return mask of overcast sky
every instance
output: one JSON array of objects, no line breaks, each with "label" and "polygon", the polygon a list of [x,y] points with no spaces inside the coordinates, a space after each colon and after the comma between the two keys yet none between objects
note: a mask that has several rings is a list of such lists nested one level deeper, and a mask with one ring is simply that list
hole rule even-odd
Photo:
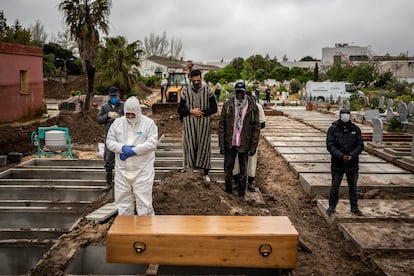
[{"label": "overcast sky", "polygon": [[[165,30],[168,38],[180,39],[183,44],[184,59],[205,62],[224,60],[229,61],[236,57],[247,58],[255,54],[268,55],[279,60],[286,54],[289,60],[299,60],[305,56],[311,56],[320,60],[323,47],[334,47],[335,43],[348,43],[349,45],[369,47],[374,55],[397,55],[404,53],[414,57],[414,0],[204,0],[113,0],[110,18],[110,36],[123,35],[131,42],[138,40],[142,41],[152,33],[160,36]],[[63,15],[58,9],[59,0],[0,0],[0,9],[3,10],[8,25],[13,25],[17,18],[23,27],[28,28],[38,20],[42,23],[50,38],[57,37],[57,33],[64,31]]]}]

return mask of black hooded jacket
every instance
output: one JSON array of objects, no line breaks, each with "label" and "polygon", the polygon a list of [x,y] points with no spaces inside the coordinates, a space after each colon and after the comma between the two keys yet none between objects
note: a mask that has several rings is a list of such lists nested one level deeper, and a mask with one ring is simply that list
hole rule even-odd
[{"label": "black hooded jacket", "polygon": [[[360,128],[356,125],[350,121],[344,124],[341,120],[337,120],[332,124],[328,130],[327,135],[326,143],[327,149],[331,155],[331,167],[333,171],[341,172],[356,171],[358,170],[359,156],[364,149],[364,144]],[[351,155],[352,159],[346,164],[342,159],[344,155]]]}]

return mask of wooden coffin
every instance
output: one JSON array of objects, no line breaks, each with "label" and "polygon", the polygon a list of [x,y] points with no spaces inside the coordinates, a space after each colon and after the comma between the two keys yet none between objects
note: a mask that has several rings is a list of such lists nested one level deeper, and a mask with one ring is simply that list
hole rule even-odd
[{"label": "wooden coffin", "polygon": [[298,238],[298,233],[288,218],[284,216],[182,216],[161,215],[157,216],[118,216],[109,230],[106,241],[107,263],[125,263],[198,266],[240,267],[292,269],[296,267]]}]

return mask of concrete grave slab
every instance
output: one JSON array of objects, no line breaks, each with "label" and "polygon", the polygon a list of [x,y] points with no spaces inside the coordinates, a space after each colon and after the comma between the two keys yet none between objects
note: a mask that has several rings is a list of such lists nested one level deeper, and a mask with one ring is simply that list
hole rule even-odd
[{"label": "concrete grave slab", "polygon": [[[283,158],[289,163],[293,162],[294,163],[315,163],[319,162],[324,163],[331,162],[331,157],[329,153],[325,153],[327,154],[282,154]],[[384,163],[385,161],[379,158],[365,153],[360,155],[359,158],[360,163]]]},{"label": "concrete grave slab", "polygon": [[[410,172],[394,165],[387,163],[359,163],[359,173],[362,174],[369,173],[374,174],[372,173],[383,174],[409,174]],[[294,171],[297,176],[301,173],[330,173],[331,171],[330,163],[289,163],[289,167]]]},{"label": "concrete grave slab", "polygon": [[348,222],[338,224],[339,229],[347,240],[352,241],[360,250],[365,251],[369,250],[390,252],[397,251],[407,251],[414,252],[414,223],[390,222],[353,223]]},{"label": "concrete grave slab", "polygon": [[363,212],[363,216],[359,217],[350,212],[350,207],[349,200],[339,200],[336,208],[336,212],[330,217],[325,213],[329,206],[329,201],[326,199],[317,200],[317,207],[330,225],[333,221],[337,223],[342,222],[356,221],[361,222],[374,221],[379,219],[384,220],[393,220],[409,222],[414,222],[414,200],[395,200],[373,199],[368,200],[364,199],[358,200],[359,209]]},{"label": "concrete grave slab", "polygon": [[116,203],[107,203],[86,216],[85,218],[88,220],[90,220],[99,223],[106,221],[109,218],[117,214],[118,212],[117,208],[115,204]]},{"label": "concrete grave slab", "polygon": [[395,163],[399,166],[410,171],[410,172],[414,173],[414,157],[412,156],[407,156],[396,160]]},{"label": "concrete grave slab", "polygon": [[268,141],[296,141],[304,143],[309,142],[319,142],[326,142],[326,137],[321,136],[311,137],[286,137],[270,136],[271,135],[267,136],[267,138]]},{"label": "concrete grave slab", "polygon": [[311,141],[304,142],[294,141],[271,141],[267,139],[269,137],[265,137],[265,140],[271,145],[275,147],[305,147],[303,146],[310,147],[326,147],[326,142],[322,141],[311,142]]},{"label": "concrete grave slab", "polygon": [[404,256],[398,255],[394,255],[389,257],[373,258],[372,261],[373,265],[385,275],[390,275],[409,276],[414,275],[414,258],[407,257],[404,253]]},{"label": "concrete grave slab", "polygon": [[282,154],[313,154],[324,153],[328,153],[326,147],[275,147],[276,151]]},{"label": "concrete grave slab", "polygon": [[[405,192],[414,192],[414,174],[360,174],[358,181],[358,190],[362,192],[375,189],[392,193]],[[318,195],[320,195],[328,197],[331,185],[331,173],[301,173],[299,176],[299,180],[306,193],[311,197]],[[346,178],[344,175],[344,177],[339,190],[340,195],[348,195],[348,190]]]}]

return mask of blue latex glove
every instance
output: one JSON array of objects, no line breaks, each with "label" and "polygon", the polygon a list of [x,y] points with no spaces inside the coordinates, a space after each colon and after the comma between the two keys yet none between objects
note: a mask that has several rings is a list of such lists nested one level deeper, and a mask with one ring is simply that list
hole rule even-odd
[{"label": "blue latex glove", "polygon": [[120,155],[120,159],[123,161],[125,161],[129,156],[128,157],[125,153],[121,153]]},{"label": "blue latex glove", "polygon": [[125,144],[122,148],[122,152],[128,156],[126,157],[129,157],[137,154],[133,151],[133,146],[125,146]]}]

